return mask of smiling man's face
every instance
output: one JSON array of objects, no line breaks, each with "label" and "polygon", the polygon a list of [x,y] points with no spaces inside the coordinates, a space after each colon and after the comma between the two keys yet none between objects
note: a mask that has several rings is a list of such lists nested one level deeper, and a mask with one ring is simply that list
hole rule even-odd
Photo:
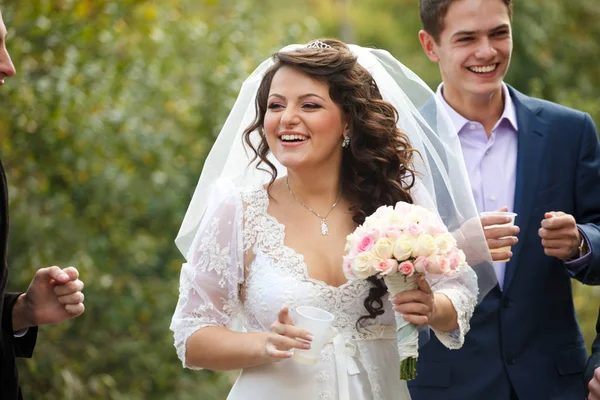
[{"label": "smiling man's face", "polygon": [[429,42],[431,51],[427,52],[426,44],[424,44],[428,57],[433,61],[439,63],[441,73],[444,83],[444,95],[461,98],[487,96],[502,91],[502,82],[507,72],[510,62],[513,44],[512,40],[511,21],[508,8],[503,0],[458,0],[451,4],[444,19],[444,28],[437,42],[430,36],[424,40]]}]

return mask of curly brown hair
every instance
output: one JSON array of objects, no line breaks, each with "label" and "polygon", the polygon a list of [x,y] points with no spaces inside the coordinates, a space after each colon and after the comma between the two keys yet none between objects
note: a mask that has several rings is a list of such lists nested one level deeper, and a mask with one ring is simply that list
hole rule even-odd
[{"label": "curly brown hair", "polygon": [[[320,39],[332,48],[304,48],[287,52],[279,52],[273,55],[274,64],[265,74],[259,87],[255,102],[256,118],[244,132],[244,140],[254,153],[253,161],[260,159],[256,166],[272,174],[269,189],[277,177],[277,169],[267,158],[269,150],[264,131],[264,120],[271,83],[274,76],[279,69],[285,66],[293,68],[306,74],[312,78],[328,84],[330,97],[341,109],[349,122],[351,142],[342,155],[341,184],[344,195],[353,204],[350,208],[355,223],[362,224],[367,216],[383,205],[393,205],[399,201],[412,202],[410,190],[414,184],[414,171],[411,166],[414,152],[405,133],[397,128],[398,112],[391,104],[383,100],[379,90],[370,73],[357,62],[357,58],[343,42],[333,39]],[[384,314],[382,296],[388,291],[382,279],[368,278],[373,286],[364,302],[365,307],[369,314],[361,317],[357,322],[357,327],[366,320]],[[250,135],[256,131],[260,136],[260,142],[256,148]]]}]

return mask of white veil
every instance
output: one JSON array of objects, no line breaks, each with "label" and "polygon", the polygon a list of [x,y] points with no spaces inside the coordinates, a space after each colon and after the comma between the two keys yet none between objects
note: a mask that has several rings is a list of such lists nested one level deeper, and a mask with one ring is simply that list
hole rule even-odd
[{"label": "white veil", "polygon": [[[418,172],[415,185],[411,192],[414,202],[438,213],[458,241],[459,247],[465,252],[468,262],[478,275],[479,301],[496,285],[497,279],[472,195],[457,133],[445,111],[430,88],[415,74],[386,51],[352,45],[348,45],[360,65],[371,73],[383,98],[394,106],[399,114],[398,127],[406,133],[412,146],[421,154],[414,157],[414,169]],[[242,133],[255,119],[255,99],[258,88],[265,73],[275,62],[270,57],[258,66],[243,84],[237,99],[205,162],[199,181],[175,242],[182,254],[187,255],[206,208],[211,188],[218,179],[224,178],[239,183],[268,183],[271,177],[268,173],[257,169],[250,163],[253,153],[243,145]],[[277,168],[279,177],[287,174],[285,168],[271,156],[270,160]],[[289,52],[304,49],[306,45],[290,45],[283,48],[280,52]]]}]

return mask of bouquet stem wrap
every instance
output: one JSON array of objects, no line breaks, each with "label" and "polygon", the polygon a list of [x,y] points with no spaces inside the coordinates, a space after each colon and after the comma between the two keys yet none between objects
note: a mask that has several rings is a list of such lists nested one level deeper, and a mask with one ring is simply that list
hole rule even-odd
[{"label": "bouquet stem wrap", "polygon": [[[413,380],[416,376],[416,363],[418,355],[418,330],[417,326],[404,320],[399,312],[395,312],[397,340],[397,345],[400,361],[400,379],[405,380]],[[395,274],[383,277],[391,297],[401,292],[417,289],[418,285],[417,280],[418,274],[414,274],[410,276]]]}]

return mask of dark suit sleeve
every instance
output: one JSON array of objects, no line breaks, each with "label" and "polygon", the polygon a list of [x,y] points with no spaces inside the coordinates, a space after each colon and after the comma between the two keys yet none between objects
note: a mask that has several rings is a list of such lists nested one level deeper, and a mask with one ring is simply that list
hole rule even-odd
[{"label": "dark suit sleeve", "polygon": [[[29,328],[26,334],[21,337],[14,337],[12,322],[12,312],[17,299],[21,293],[6,293],[3,300],[2,329],[4,334],[3,337],[11,343],[12,343],[16,357],[22,357],[29,358],[32,356],[36,341],[38,328],[36,327]],[[7,347],[8,343],[5,342],[4,346]]]},{"label": "dark suit sleeve", "polygon": [[600,368],[600,306],[599,309],[599,313],[596,328],[597,336],[592,346],[592,354],[589,359],[584,375],[583,381],[585,388],[587,394],[588,392],[588,382],[592,379],[595,369]]},{"label": "dark suit sleeve", "polygon": [[583,283],[591,285],[600,285],[600,167],[600,147],[597,130],[589,114],[584,114],[584,118],[579,156],[577,167],[575,201],[577,226],[585,235],[590,246],[591,254],[590,260],[575,273],[574,277]]}]

